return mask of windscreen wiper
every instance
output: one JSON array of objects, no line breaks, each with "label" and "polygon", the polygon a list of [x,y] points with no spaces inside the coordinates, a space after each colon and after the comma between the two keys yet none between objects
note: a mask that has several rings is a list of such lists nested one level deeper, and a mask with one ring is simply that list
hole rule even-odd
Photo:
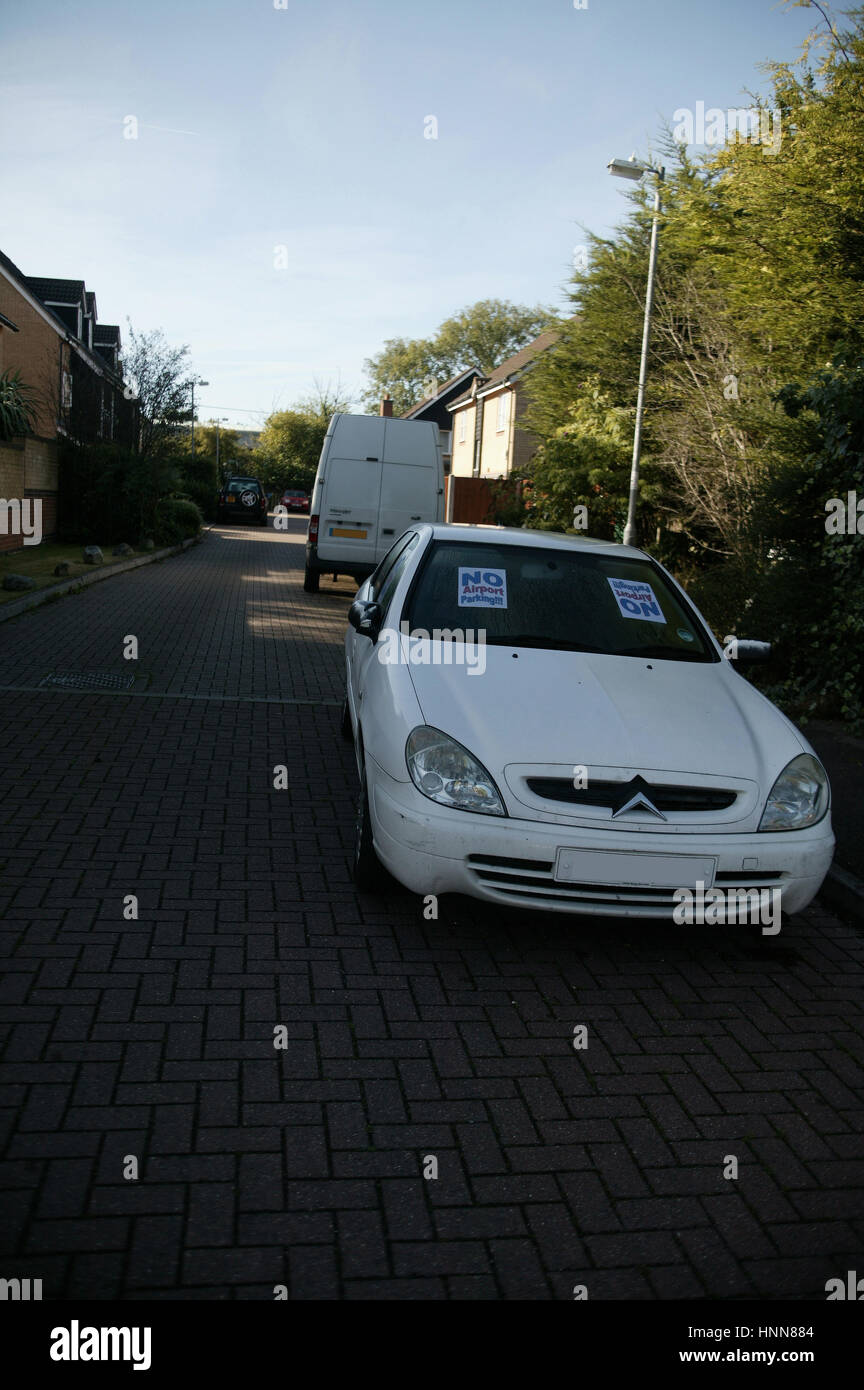
[{"label": "windscreen wiper", "polygon": [[498,635],[486,636],[486,645],[525,647],[558,651],[566,651],[602,654],[610,654],[608,649],[599,647],[525,634],[502,636]]},{"label": "windscreen wiper", "polygon": [[692,661],[706,661],[706,655],[702,652],[670,647],[659,645],[639,646],[620,649],[613,654],[656,659]]}]

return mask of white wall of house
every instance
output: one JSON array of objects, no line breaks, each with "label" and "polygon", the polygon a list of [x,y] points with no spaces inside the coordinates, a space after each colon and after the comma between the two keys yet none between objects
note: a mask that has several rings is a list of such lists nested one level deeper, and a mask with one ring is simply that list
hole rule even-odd
[{"label": "white wall of house", "polygon": [[497,479],[508,475],[511,450],[511,437],[513,421],[513,406],[514,394],[512,388],[505,386],[500,390],[485,396],[481,450],[480,477]]},{"label": "white wall of house", "polygon": [[475,404],[471,401],[452,413],[452,425],[451,474],[455,476],[470,477],[473,471],[474,441],[476,410]]}]

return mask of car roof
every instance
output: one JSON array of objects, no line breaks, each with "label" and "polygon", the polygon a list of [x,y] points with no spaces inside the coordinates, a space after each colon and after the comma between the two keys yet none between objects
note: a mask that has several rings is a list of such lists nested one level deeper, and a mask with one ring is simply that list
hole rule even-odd
[{"label": "car roof", "polygon": [[537,548],[586,550],[636,558],[645,558],[646,553],[639,548],[588,536],[525,528],[459,523],[426,523],[424,528],[437,540],[446,539],[457,540],[461,542],[528,546]]}]

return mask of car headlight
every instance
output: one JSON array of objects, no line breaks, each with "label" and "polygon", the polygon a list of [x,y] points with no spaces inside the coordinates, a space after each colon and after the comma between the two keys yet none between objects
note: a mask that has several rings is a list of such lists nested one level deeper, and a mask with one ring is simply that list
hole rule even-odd
[{"label": "car headlight", "polygon": [[806,827],[820,821],[829,807],[829,786],[826,773],[816,758],[809,754],[801,754],[790,762],[776,780],[769,795],[759,826],[760,831],[792,830]]},{"label": "car headlight", "polygon": [[502,800],[493,779],[485,768],[460,744],[437,729],[422,725],[411,733],[406,744],[406,759],[409,773],[414,784],[423,795],[444,806],[491,815],[506,816]]}]

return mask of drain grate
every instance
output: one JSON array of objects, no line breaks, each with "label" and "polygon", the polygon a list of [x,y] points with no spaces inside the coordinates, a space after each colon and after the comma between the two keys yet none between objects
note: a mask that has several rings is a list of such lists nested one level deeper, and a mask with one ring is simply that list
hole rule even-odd
[{"label": "drain grate", "polygon": [[56,688],[85,691],[96,690],[119,691],[131,689],[136,679],[134,674],[121,674],[95,671],[97,672],[66,672],[50,673],[41,680],[39,688]]}]

